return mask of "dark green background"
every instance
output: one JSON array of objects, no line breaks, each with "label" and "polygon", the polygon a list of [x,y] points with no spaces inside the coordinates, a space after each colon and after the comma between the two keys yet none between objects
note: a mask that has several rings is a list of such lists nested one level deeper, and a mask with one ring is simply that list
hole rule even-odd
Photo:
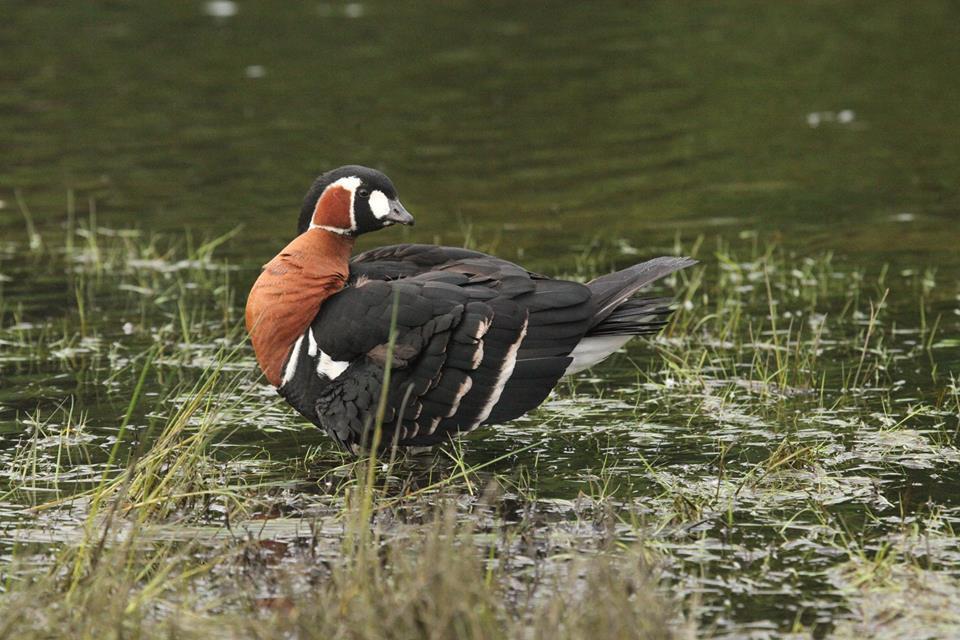
[{"label": "dark green background", "polygon": [[[667,243],[678,230],[686,238],[752,229],[780,233],[786,244],[896,260],[902,253],[921,253],[956,267],[960,173],[960,12],[953,2],[680,2],[566,3],[369,2],[354,6],[313,2],[239,3],[236,16],[220,19],[206,15],[200,2],[6,2],[1,10],[0,109],[2,228],[6,235],[23,227],[9,192],[20,187],[41,224],[62,219],[66,189],[96,197],[104,225],[217,232],[245,223],[243,253],[259,265],[290,237],[301,196],[315,174],[343,163],[369,163],[392,176],[419,225],[404,238],[460,242],[465,224],[509,258],[519,250],[540,269],[596,234],[622,237],[638,248]],[[808,125],[808,113],[854,111],[853,122]],[[370,242],[389,243],[401,235],[395,230]],[[247,68],[260,64],[264,76],[250,79]]]}]

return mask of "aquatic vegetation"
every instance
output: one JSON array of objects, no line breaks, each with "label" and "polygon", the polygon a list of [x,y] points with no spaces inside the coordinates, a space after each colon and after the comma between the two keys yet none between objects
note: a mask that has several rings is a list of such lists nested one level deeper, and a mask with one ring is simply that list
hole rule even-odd
[{"label": "aquatic vegetation", "polygon": [[[109,230],[75,214],[63,237],[44,234],[37,249],[14,245],[10,255],[32,255],[44,268],[21,272],[15,291],[5,282],[0,371],[17,386],[5,386],[0,399],[0,573],[0,636],[41,637],[56,628],[80,636],[108,628],[117,637],[297,636],[438,637],[582,637],[585,628],[612,637],[654,638],[759,631],[860,634],[902,629],[882,612],[918,598],[929,605],[904,616],[929,615],[930,628],[957,629],[957,621],[937,611],[956,598],[955,573],[960,566],[956,501],[948,487],[959,459],[960,391],[952,369],[958,361],[952,293],[932,287],[933,272],[873,273],[840,264],[834,255],[797,256],[754,240],[688,246],[705,264],[666,282],[678,298],[679,311],[665,333],[614,358],[603,384],[588,371],[568,380],[539,411],[512,424],[426,452],[347,460],[316,431],[288,412],[258,379],[239,325],[238,269],[215,255],[232,237],[196,244],[189,239]],[[626,245],[597,242],[583,249],[575,275],[584,279],[607,266]],[[69,285],[66,305],[50,305],[38,283],[57,274]]]}]

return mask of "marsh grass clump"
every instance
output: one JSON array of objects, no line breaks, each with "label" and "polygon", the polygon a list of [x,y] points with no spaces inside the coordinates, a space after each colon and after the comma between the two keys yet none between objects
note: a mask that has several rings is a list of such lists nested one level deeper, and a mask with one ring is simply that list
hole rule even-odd
[{"label": "marsh grass clump", "polygon": [[88,543],[101,545],[98,557],[79,577],[70,573],[71,550],[64,550],[47,572],[22,574],[13,564],[4,568],[19,575],[8,580],[0,604],[0,637],[209,638],[340,638],[493,638],[527,636],[537,638],[580,638],[591,631],[607,638],[667,639],[675,637],[672,609],[652,590],[650,569],[635,557],[603,555],[560,561],[556,574],[515,584],[498,565],[499,556],[478,545],[472,532],[458,525],[451,510],[443,510],[412,537],[375,533],[369,547],[343,546],[334,559],[320,559],[310,546],[287,558],[286,543],[264,539],[227,538],[213,551],[205,541],[175,544],[158,542],[144,530],[120,528]]},{"label": "marsh grass clump", "polygon": [[849,554],[847,561],[836,566],[829,573],[829,579],[851,602],[851,617],[839,622],[834,635],[840,638],[868,637],[886,639],[909,637],[954,637],[960,625],[960,583],[953,572],[942,570],[942,563],[955,545],[956,533],[942,512],[935,510],[903,527],[899,535],[883,540],[870,540],[848,536],[841,539]]},{"label": "marsh grass clump", "polygon": [[[161,325],[160,335],[135,351],[135,338],[108,372],[102,359],[91,358],[84,364],[93,380],[107,380],[127,391],[121,399],[108,392],[111,419],[75,411],[72,394],[48,415],[38,410],[17,420],[22,431],[4,481],[7,499],[17,499],[23,512],[2,565],[5,587],[0,599],[0,637],[299,637],[434,638],[574,637],[604,621],[611,638],[673,638],[677,613],[657,592],[650,565],[615,548],[574,549],[530,540],[531,524],[500,512],[498,492],[481,490],[498,482],[486,469],[507,456],[472,465],[456,443],[438,451],[427,469],[403,456],[350,460],[312,446],[300,467],[245,445],[239,427],[261,423],[272,408],[249,378],[248,354],[231,332],[187,360],[176,352],[190,350],[199,314],[179,315],[187,329],[163,333],[169,315],[159,303],[146,314]],[[109,253],[99,245],[86,251],[102,260]],[[95,286],[86,304],[101,305]]]},{"label": "marsh grass clump", "polygon": [[[497,515],[498,491],[486,491],[466,508],[485,513],[485,534],[465,515],[449,478],[398,496],[390,478],[401,472],[402,461],[390,462],[385,470],[375,458],[354,462],[342,494],[318,498],[335,508],[308,517],[308,532],[271,538],[268,517],[261,526],[243,500],[248,497],[225,486],[199,485],[195,478],[209,472],[212,438],[204,423],[214,414],[204,413],[192,430],[184,426],[201,406],[208,412],[219,380],[215,369],[194,389],[142,455],[91,490],[77,496],[87,513],[76,538],[65,539],[48,562],[32,565],[34,545],[19,545],[3,568],[7,586],[0,599],[0,637],[217,637],[494,638],[498,637],[577,638],[590,628],[612,638],[674,638],[676,612],[653,589],[652,569],[643,556],[599,547],[594,553],[557,553],[548,547],[537,550],[539,570],[529,574],[515,567],[530,567],[533,559],[519,554],[514,532],[530,528],[523,522],[509,523]],[[194,510],[193,499],[202,495],[233,500],[237,507],[216,527],[207,510]],[[250,487],[256,504],[270,496],[265,487]],[[476,486],[479,477],[461,463],[459,472]],[[41,505],[41,513],[63,504]]]},{"label": "marsh grass clump", "polygon": [[[587,372],[564,387],[568,396],[547,404],[566,419],[550,429],[571,443],[618,455],[615,489],[606,502],[617,513],[621,531],[644,530],[646,543],[665,558],[666,574],[681,583],[696,575],[713,576],[698,587],[736,603],[736,593],[762,593],[731,607],[707,595],[702,620],[722,620],[765,608],[783,611],[782,632],[824,634],[859,605],[846,590],[834,588],[827,577],[831,567],[861,561],[863,547],[873,550],[897,538],[900,527],[922,523],[925,509],[935,504],[947,522],[956,522],[957,507],[947,487],[955,480],[957,402],[951,367],[960,361],[941,336],[960,327],[948,314],[955,305],[956,291],[934,287],[935,274],[927,270],[863,269],[844,264],[836,255],[795,256],[780,246],[757,243],[735,246],[723,243],[704,256],[702,243],[676,252],[698,256],[703,264],[677,275],[678,309],[672,324],[652,342],[659,359],[631,349],[622,359],[624,373],[616,383],[600,386]],[[932,551],[936,575],[960,566],[955,537],[941,535]],[[720,576],[730,586],[716,588],[711,580]]]},{"label": "marsh grass clump", "polygon": [[[0,248],[0,373],[6,383],[0,390],[0,637],[582,638],[655,638],[744,633],[760,628],[786,634],[895,633],[902,619],[925,625],[918,610],[883,616],[913,599],[930,604],[928,623],[949,637],[956,621],[934,613],[954,598],[952,576],[960,565],[955,484],[960,401],[956,378],[955,295],[932,269],[856,268],[833,254],[797,255],[751,236],[734,244],[697,242],[689,250],[703,263],[664,282],[655,294],[676,295],[679,307],[668,329],[607,362],[603,382],[588,371],[567,380],[536,414],[424,452],[385,451],[355,458],[332,449],[324,435],[287,412],[271,389],[260,384],[238,323],[238,288],[249,274],[216,256],[230,234],[209,242],[103,228],[93,206],[82,216],[75,205],[63,233],[34,225],[41,242]],[[629,243],[595,239],[578,255],[572,277],[584,280],[635,254]]]}]

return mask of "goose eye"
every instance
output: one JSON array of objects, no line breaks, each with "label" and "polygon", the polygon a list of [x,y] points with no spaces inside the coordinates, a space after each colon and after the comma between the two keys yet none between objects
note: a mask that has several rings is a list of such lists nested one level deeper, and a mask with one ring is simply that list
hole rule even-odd
[{"label": "goose eye", "polygon": [[365,187],[360,187],[362,188],[358,189],[357,194],[361,197],[365,198],[369,197],[370,193],[371,193],[369,189]]}]

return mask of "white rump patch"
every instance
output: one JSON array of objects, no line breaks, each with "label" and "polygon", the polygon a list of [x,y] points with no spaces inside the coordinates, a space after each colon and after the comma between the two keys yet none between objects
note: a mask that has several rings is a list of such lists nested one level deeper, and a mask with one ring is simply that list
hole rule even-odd
[{"label": "white rump patch", "polygon": [[331,359],[330,356],[322,351],[319,351],[319,357],[316,370],[317,374],[324,376],[331,380],[335,379],[343,373],[351,363],[348,361],[336,361]]},{"label": "white rump patch", "polygon": [[368,200],[371,211],[377,219],[382,219],[390,213],[390,204],[388,199],[382,191],[376,190],[371,193]]},{"label": "white rump patch", "polygon": [[300,351],[304,338],[302,335],[294,344],[290,352],[283,374],[279,388],[283,387],[287,383],[293,378],[296,371],[297,365],[299,359]]},{"label": "white rump patch", "polygon": [[563,375],[570,375],[589,368],[599,363],[611,355],[627,343],[634,335],[615,335],[613,336],[596,336],[583,338],[576,346],[570,355],[574,359]]}]

